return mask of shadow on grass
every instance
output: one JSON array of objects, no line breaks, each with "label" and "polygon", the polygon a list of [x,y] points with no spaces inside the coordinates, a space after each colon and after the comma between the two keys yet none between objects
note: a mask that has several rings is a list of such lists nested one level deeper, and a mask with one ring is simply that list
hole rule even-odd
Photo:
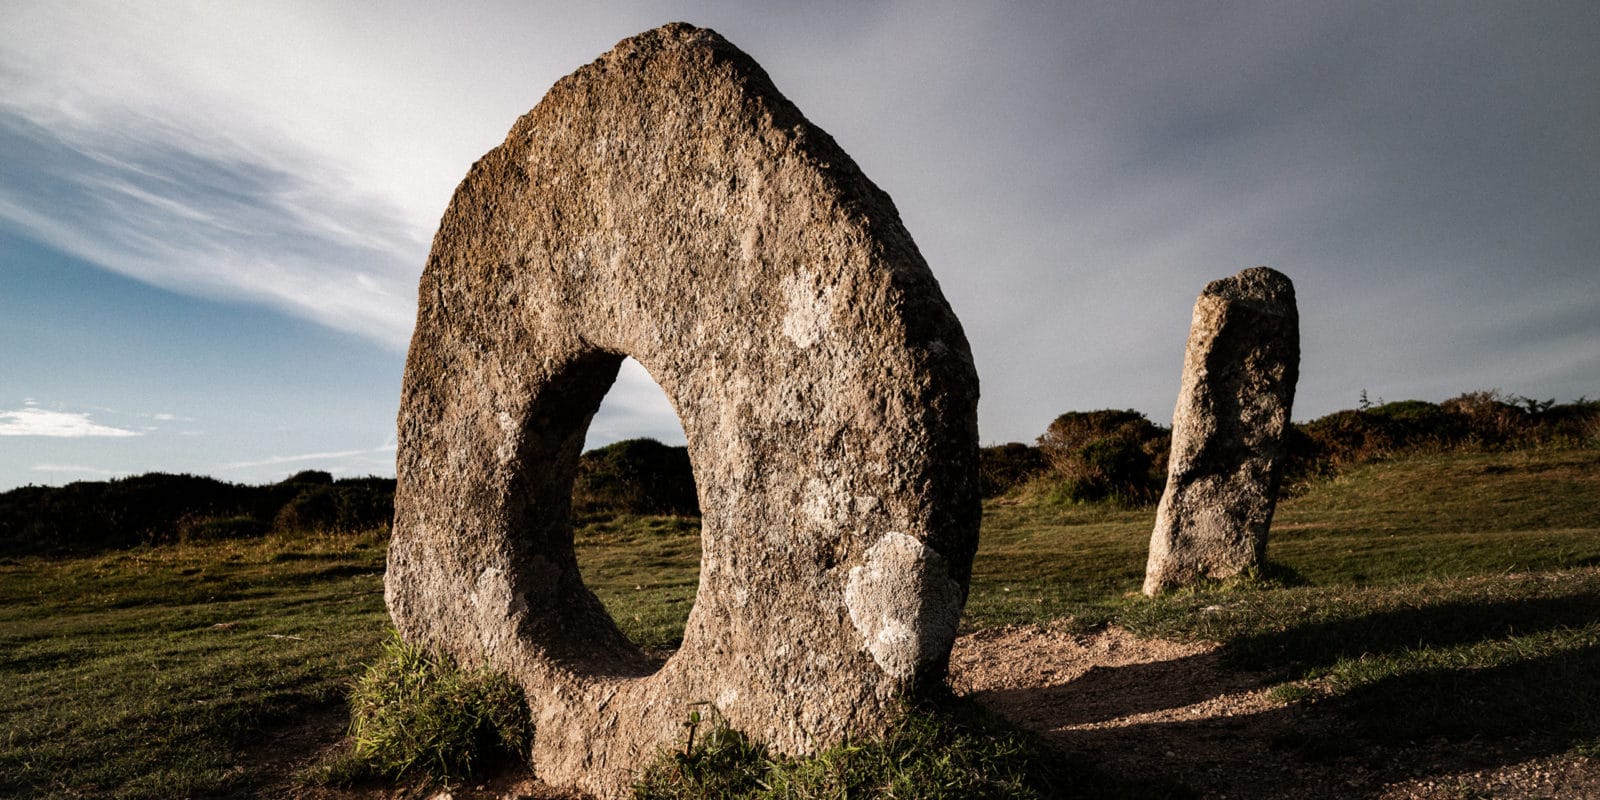
[{"label": "shadow on grass", "polygon": [[1584,626],[1600,620],[1600,591],[1589,591],[1560,596],[1496,602],[1460,601],[1392,610],[1294,627],[1284,631],[1242,636],[1229,641],[1225,649],[1229,664],[1242,669],[1305,670],[1331,666],[1341,660],[1429,647],[1450,647],[1503,638]]},{"label": "shadow on grass", "polygon": [[1251,690],[1262,685],[1262,676],[1225,669],[1220,653],[1213,652],[1161,661],[1110,667],[1092,667],[1085,673],[1066,683],[1043,687],[986,691],[973,696],[981,702],[994,702],[997,706],[1022,710],[1018,723],[1056,727],[1106,722],[1129,716],[1185,707],[1228,694]]},{"label": "shadow on grass", "polygon": [[1394,676],[1365,685],[1319,703],[1355,724],[1363,735],[1387,742],[1416,741],[1436,737],[1452,740],[1529,738],[1543,742],[1534,749],[1552,746],[1558,751],[1600,737],[1600,643],[1491,668],[1437,669]]},{"label": "shadow on grass", "polygon": [[[1120,785],[1122,796],[1132,797],[1156,787],[1167,796],[1183,796],[1175,782],[1199,796],[1339,798],[1366,794],[1392,783],[1451,774],[1485,771],[1564,752],[1600,737],[1600,646],[1590,646],[1493,668],[1429,670],[1381,679],[1338,696],[1242,714],[1223,712],[1199,718],[1186,713],[1088,729],[1063,729],[1071,725],[1192,704],[1251,683],[1260,688],[1261,676],[1221,669],[1221,660],[1195,655],[1164,662],[1095,670],[1065,685],[976,696],[980,702],[1003,699],[1012,708],[1025,708],[1012,722],[1039,732],[1078,763],[1096,766],[1088,775],[1121,776],[1148,781],[1147,788],[1131,782]],[[1162,687],[1167,702],[1118,699],[1124,690],[1149,682]],[[1087,784],[1086,797],[1106,790]]]},{"label": "shadow on grass", "polygon": [[[1517,740],[1510,749],[1534,756],[1563,751],[1579,743],[1600,739],[1600,640],[1590,627],[1600,620],[1600,591],[1586,589],[1562,595],[1511,600],[1457,601],[1370,613],[1345,619],[1301,625],[1285,631],[1236,638],[1224,647],[1225,664],[1296,677],[1331,669],[1336,682],[1349,686],[1311,706],[1319,714],[1336,718],[1344,728],[1376,741],[1398,743],[1428,740]],[[1478,653],[1467,648],[1485,645]]]},{"label": "shadow on grass", "polygon": [[[1567,586],[1565,595],[1517,599],[1454,600],[1425,606],[1352,613],[1348,618],[1300,624],[1286,630],[1235,637],[1220,650],[1148,663],[1094,668],[1067,683],[982,693],[973,699],[1009,709],[1014,721],[1113,771],[1181,781],[1204,796],[1278,797],[1289,791],[1315,798],[1348,796],[1399,781],[1486,770],[1600,743],[1600,589]],[[1226,710],[1235,701],[1225,700],[1213,710],[1183,709],[1212,699],[1258,691],[1283,679],[1331,672],[1336,693],[1316,700],[1239,714]],[[1157,720],[1135,716],[1164,711]]]}]

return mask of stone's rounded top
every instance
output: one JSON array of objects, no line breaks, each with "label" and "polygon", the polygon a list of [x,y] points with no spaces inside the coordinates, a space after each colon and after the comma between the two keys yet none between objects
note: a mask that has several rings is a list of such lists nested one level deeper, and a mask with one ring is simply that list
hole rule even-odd
[{"label": "stone's rounded top", "polygon": [[645,56],[672,49],[698,47],[709,50],[723,50],[737,52],[737,48],[713,30],[699,27],[683,22],[672,22],[620,41],[594,63],[603,63]]},{"label": "stone's rounded top", "polygon": [[1265,266],[1259,266],[1242,270],[1233,276],[1212,281],[1203,289],[1202,296],[1218,296],[1228,300],[1247,304],[1269,313],[1281,314],[1295,311],[1296,302],[1293,282],[1283,273]]},{"label": "stone's rounded top", "polygon": [[656,28],[642,32],[619,42],[610,52],[614,53],[625,49],[650,45],[667,46],[686,45],[700,43],[718,45],[728,45],[727,41],[713,30],[696,26],[685,22],[678,21],[664,24]]},{"label": "stone's rounded top", "polygon": [[[675,21],[622,40],[593,61],[558,81],[552,89],[552,94],[567,84],[577,81],[594,80],[601,74],[624,74],[632,81],[640,81],[653,68],[660,69],[663,62],[674,65],[694,64],[696,77],[708,77],[701,70],[710,62],[724,62],[736,65],[736,72],[760,76],[766,84],[771,80],[757,62],[715,31]],[[682,68],[678,66],[667,66],[668,70]],[[541,104],[550,102],[548,97]],[[657,80],[657,86],[665,86]]]}]

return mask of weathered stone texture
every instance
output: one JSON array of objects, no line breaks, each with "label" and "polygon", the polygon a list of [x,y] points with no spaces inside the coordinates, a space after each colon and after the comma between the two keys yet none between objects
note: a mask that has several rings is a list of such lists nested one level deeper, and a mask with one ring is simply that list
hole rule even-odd
[{"label": "weathered stone texture", "polygon": [[1205,577],[1226,578],[1262,564],[1285,456],[1284,449],[1298,373],[1299,351],[1298,316],[1293,285],[1285,275],[1264,266],[1209,283],[1196,301],[1174,421],[1167,484],[1159,506],[1149,552],[1144,592],[1149,595]]},{"label": "weathered stone texture", "polygon": [[[559,83],[466,175],[444,216],[420,283],[418,321],[407,363],[399,421],[398,487],[385,597],[404,637],[506,670],[525,686],[535,717],[534,765],[541,777],[607,796],[621,793],[642,761],[680,738],[691,703],[709,701],[735,726],[782,752],[799,752],[879,729],[898,711],[898,694],[942,676],[962,606],[978,529],[976,378],[966,338],[891,202],[829,137],[804,119],[752,60],[712,32],[677,23],[633,37]],[[659,669],[622,635],[580,576],[571,544],[570,491],[585,430],[626,355],[649,370],[677,411],[685,431],[703,512],[701,580],[681,649]]]}]

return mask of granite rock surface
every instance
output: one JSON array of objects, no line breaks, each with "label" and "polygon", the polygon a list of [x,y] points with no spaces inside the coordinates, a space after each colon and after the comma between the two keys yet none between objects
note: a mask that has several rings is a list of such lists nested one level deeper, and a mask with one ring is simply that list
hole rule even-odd
[{"label": "granite rock surface", "polygon": [[1293,283],[1281,272],[1258,266],[1208,284],[1195,304],[1174,420],[1166,486],[1159,505],[1148,557],[1143,593],[1152,595],[1202,579],[1231,577],[1264,564],[1269,530],[1286,457],[1285,446],[1299,366],[1298,315]]},{"label": "granite rock surface", "polygon": [[[631,38],[555,85],[465,177],[443,218],[425,268],[401,400],[395,521],[386,580],[386,602],[403,637],[511,673],[527,692],[536,726],[532,763],[542,779],[608,797],[623,794],[640,764],[680,740],[693,703],[709,703],[733,726],[781,753],[800,753],[882,729],[900,710],[898,696],[942,678],[964,600],[979,524],[976,411],[978,384],[965,334],[887,195],[873,185],[828,135],[808,122],[754,61],[712,31],[674,23]],[[703,512],[700,584],[680,650],[660,665],[630,643],[583,581],[573,549],[571,490],[585,431],[625,357],[634,357],[660,385],[683,424]]]}]

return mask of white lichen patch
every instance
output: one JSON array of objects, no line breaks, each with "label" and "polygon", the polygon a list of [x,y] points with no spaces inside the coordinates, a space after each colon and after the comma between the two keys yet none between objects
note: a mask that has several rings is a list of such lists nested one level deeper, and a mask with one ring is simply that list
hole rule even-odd
[{"label": "white lichen patch", "polygon": [[781,282],[785,312],[782,324],[782,332],[799,348],[808,348],[829,332],[832,320],[834,287],[830,286],[818,286],[807,274],[785,276]]},{"label": "white lichen patch", "polygon": [[878,666],[893,679],[907,680],[914,676],[919,666],[938,659],[954,638],[961,610],[961,587],[949,577],[946,561],[940,554],[909,535],[891,531],[868,550],[865,564],[851,568],[845,590],[845,603],[852,622]]},{"label": "white lichen patch", "polygon": [[497,567],[488,567],[480,573],[469,596],[480,636],[480,644],[486,653],[495,653],[505,640],[513,635],[520,617],[527,613],[527,602],[513,591],[509,577],[506,572]]},{"label": "white lichen patch", "polygon": [[514,417],[506,410],[497,411],[496,420],[499,433],[494,455],[501,464],[509,464],[516,455],[519,427]]},{"label": "white lichen patch", "polygon": [[807,519],[820,526],[831,526],[837,523],[841,513],[847,513],[852,496],[833,481],[816,478],[811,478],[806,481],[802,509]]}]

